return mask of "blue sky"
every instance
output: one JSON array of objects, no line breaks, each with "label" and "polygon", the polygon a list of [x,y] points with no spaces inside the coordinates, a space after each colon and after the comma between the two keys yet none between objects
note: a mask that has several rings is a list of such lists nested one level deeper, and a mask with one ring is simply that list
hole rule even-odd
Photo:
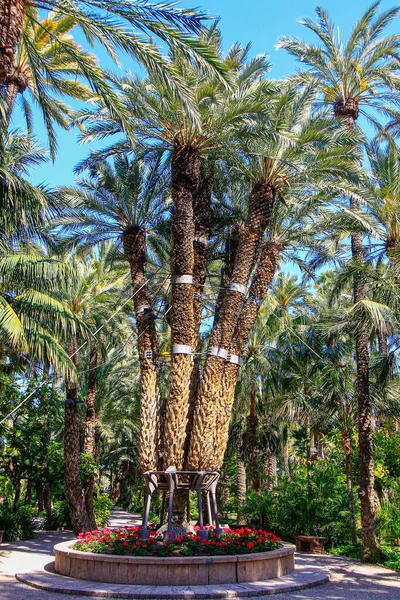
[{"label": "blue sky", "polygon": [[[278,78],[290,74],[296,67],[294,59],[284,51],[278,51],[273,47],[281,35],[299,36],[308,39],[313,39],[305,28],[296,21],[301,17],[314,17],[316,2],[312,0],[280,0],[273,2],[266,0],[204,0],[201,5],[196,2],[185,1],[180,4],[187,7],[197,5],[211,15],[220,17],[223,36],[224,47],[228,48],[233,42],[238,41],[244,44],[252,42],[252,54],[267,53],[272,63],[271,77]],[[73,167],[78,161],[87,155],[89,148],[78,143],[76,131],[58,130],[59,153],[54,164],[50,162],[37,168],[32,174],[33,183],[45,182],[50,186],[73,183]],[[345,39],[356,21],[371,3],[363,0],[325,0],[320,3],[339,27],[341,37]],[[35,129],[38,138],[44,140],[44,130],[37,115]],[[124,60],[124,67],[132,71],[139,71],[138,66],[128,60]],[[393,1],[382,0],[381,9],[385,10],[393,6]],[[24,125],[17,114],[12,126],[16,127]],[[394,32],[400,28],[398,19],[387,32]],[[108,60],[101,56],[101,65]]]}]

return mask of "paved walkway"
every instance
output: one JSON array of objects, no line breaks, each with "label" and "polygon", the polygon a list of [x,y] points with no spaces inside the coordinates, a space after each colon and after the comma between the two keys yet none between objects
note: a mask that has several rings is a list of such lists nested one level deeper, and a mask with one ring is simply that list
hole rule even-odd
[{"label": "paved walkway", "polygon": [[[400,600],[400,573],[379,567],[363,565],[359,562],[332,556],[312,556],[304,554],[297,554],[296,559],[297,564],[323,566],[331,569],[331,582],[323,586],[298,592],[279,594],[277,600],[396,600]],[[0,600],[65,600],[68,596],[61,594],[45,592],[31,588],[17,581],[14,576],[16,572],[27,572],[32,570],[39,569],[52,560],[52,549],[55,544],[73,538],[72,532],[39,532],[32,540],[0,545]],[[114,511],[109,525],[114,527],[139,523],[139,517],[118,509]],[[87,600],[87,596],[73,595],[74,600]]]}]

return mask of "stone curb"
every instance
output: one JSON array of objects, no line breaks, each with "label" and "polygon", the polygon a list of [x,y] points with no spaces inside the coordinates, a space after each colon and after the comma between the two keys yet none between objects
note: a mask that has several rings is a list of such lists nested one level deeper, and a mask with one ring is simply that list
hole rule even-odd
[{"label": "stone curb", "polygon": [[[291,574],[278,578],[244,584],[226,584],[214,585],[180,586],[122,585],[75,579],[57,574],[50,570],[36,571],[31,573],[15,574],[17,580],[37,589],[58,593],[104,598],[151,599],[161,599],[188,600],[195,599],[252,597],[293,592],[321,585],[329,581],[330,575],[328,569],[310,566],[299,566]],[[50,563],[45,569],[51,569],[54,563]]]}]

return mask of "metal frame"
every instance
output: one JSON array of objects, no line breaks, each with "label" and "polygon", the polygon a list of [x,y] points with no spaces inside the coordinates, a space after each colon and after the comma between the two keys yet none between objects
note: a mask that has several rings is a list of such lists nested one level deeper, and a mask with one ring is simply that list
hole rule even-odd
[{"label": "metal frame", "polygon": [[198,534],[201,539],[208,539],[208,531],[204,528],[203,515],[203,494],[206,500],[209,523],[215,526],[214,532],[219,536],[223,531],[220,526],[219,521],[216,494],[216,490],[220,475],[216,472],[210,471],[176,471],[175,467],[170,467],[165,471],[148,471],[144,473],[146,489],[144,511],[141,528],[139,531],[139,537],[144,540],[148,539],[149,535],[148,522],[152,496],[155,491],[159,490],[163,492],[162,513],[163,515],[165,504],[165,497],[168,492],[168,509],[167,530],[164,535],[165,539],[170,540],[174,539],[174,533],[172,527],[172,521],[173,501],[176,490],[183,490],[183,489],[196,491],[199,517],[198,521],[200,527]]}]

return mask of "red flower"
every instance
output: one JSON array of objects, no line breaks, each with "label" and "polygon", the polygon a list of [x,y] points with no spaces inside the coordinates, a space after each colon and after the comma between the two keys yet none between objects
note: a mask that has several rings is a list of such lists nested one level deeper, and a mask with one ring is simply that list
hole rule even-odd
[{"label": "red flower", "polygon": [[128,547],[128,542],[125,541],[125,543],[124,541],[122,545],[126,547],[127,545]]},{"label": "red flower", "polygon": [[256,545],[252,542],[248,542],[250,543],[247,543],[247,547],[251,549],[252,548]]}]

